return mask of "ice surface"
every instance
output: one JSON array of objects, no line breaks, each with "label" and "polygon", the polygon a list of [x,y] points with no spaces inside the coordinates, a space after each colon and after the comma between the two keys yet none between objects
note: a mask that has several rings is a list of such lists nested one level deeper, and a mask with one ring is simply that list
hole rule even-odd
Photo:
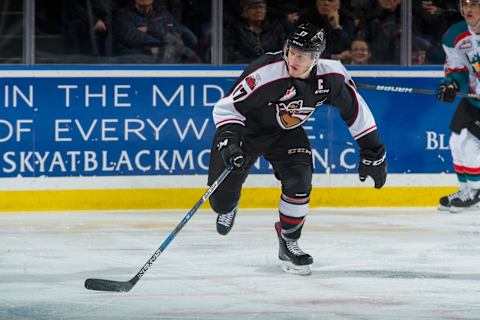
[{"label": "ice surface", "polygon": [[240,210],[234,228],[228,236],[219,236],[215,230],[215,216],[209,211],[198,212],[132,290],[127,293],[89,291],[82,286],[88,277],[125,281],[134,276],[181,220],[188,210],[180,211],[22,213],[0,214],[0,319],[16,320],[25,319],[251,319],[259,320],[292,319],[480,319],[480,212],[456,214],[438,213],[434,208],[340,209],[321,208],[310,211],[299,246],[315,258],[312,276],[298,276],[284,273],[277,257],[278,246],[273,224],[278,218],[276,211]]}]

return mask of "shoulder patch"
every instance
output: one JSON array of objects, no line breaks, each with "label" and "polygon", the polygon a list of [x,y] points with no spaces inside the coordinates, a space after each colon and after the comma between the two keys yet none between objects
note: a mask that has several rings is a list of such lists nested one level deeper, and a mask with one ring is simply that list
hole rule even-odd
[{"label": "shoulder patch", "polygon": [[249,76],[245,78],[246,84],[247,84],[249,88],[253,90],[256,86],[256,81],[254,77],[253,76]]},{"label": "shoulder patch", "polygon": [[[456,44],[466,37],[470,35],[467,24],[464,20],[454,24],[447,30],[442,39],[442,43],[448,47],[455,47]],[[469,45],[467,44],[463,44],[462,42],[462,45]]]}]

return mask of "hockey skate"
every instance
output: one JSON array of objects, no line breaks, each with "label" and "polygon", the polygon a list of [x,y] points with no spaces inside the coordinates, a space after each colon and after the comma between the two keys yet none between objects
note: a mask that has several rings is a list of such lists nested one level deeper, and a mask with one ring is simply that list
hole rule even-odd
[{"label": "hockey skate", "polygon": [[279,242],[279,258],[282,262],[283,269],[285,272],[300,275],[310,275],[312,271],[311,270],[311,265],[313,262],[313,258],[308,254],[304,252],[300,249],[296,240],[285,240],[282,236],[281,231],[281,227],[280,222],[275,222],[275,228],[278,236]]},{"label": "hockey skate", "polygon": [[216,224],[217,232],[222,235],[226,235],[229,233],[233,226],[238,207],[235,207],[233,210],[225,214],[218,214]]},{"label": "hockey skate", "polygon": [[480,210],[480,189],[475,189],[468,192],[462,194],[458,197],[451,200],[451,204],[450,211],[452,213],[456,213],[464,211],[475,210]]},{"label": "hockey skate", "polygon": [[464,194],[466,191],[462,190],[460,190],[456,192],[442,197],[443,198],[440,198],[438,209],[440,211],[449,211],[451,207],[451,202],[452,200],[460,197],[460,195]]}]

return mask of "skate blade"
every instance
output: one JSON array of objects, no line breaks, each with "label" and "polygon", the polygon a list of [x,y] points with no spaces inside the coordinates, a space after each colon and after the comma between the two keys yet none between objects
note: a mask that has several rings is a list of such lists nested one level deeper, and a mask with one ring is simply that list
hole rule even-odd
[{"label": "skate blade", "polygon": [[451,207],[447,206],[445,206],[439,205],[437,208],[438,211],[448,211],[446,212],[450,211]]},{"label": "skate blade", "polygon": [[288,261],[282,261],[282,266],[283,270],[287,273],[298,275],[306,276],[311,275],[312,271],[311,267],[310,265],[298,266]]},{"label": "skate blade", "polygon": [[454,214],[457,213],[465,212],[474,211],[480,210],[480,204],[476,204],[476,205],[469,207],[464,208],[462,207],[453,207],[455,206],[450,207],[450,208],[449,212]]}]

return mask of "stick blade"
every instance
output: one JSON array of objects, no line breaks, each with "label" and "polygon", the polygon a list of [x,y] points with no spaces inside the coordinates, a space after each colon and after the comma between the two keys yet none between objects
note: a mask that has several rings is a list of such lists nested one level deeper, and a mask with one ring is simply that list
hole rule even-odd
[{"label": "stick blade", "polygon": [[91,290],[103,291],[118,292],[128,292],[133,288],[134,284],[130,281],[124,281],[126,282],[100,279],[88,278],[85,282],[85,288]]}]

